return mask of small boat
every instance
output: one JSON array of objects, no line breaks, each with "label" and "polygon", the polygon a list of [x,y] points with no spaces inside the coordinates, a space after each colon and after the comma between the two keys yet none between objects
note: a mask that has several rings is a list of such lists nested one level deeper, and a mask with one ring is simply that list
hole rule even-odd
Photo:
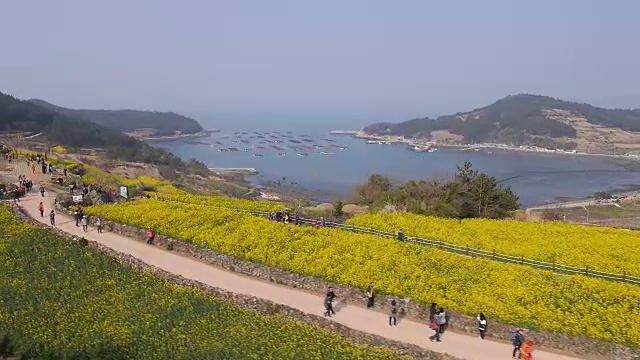
[{"label": "small boat", "polygon": [[326,152],[322,151],[321,153],[320,151],[320,154],[325,155],[333,155],[333,153]]},{"label": "small boat", "polygon": [[305,157],[309,155],[310,154],[304,153],[299,153],[296,155],[303,157]]},{"label": "small boat", "polygon": [[252,155],[255,157],[263,157],[263,154],[256,153]]}]

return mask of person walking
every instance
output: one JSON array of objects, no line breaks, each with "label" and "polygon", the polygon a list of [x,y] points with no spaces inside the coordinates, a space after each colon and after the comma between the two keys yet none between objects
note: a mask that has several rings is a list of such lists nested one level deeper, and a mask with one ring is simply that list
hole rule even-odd
[{"label": "person walking", "polygon": [[400,241],[404,241],[405,239],[405,235],[402,229],[400,229],[397,234],[397,239]]},{"label": "person walking", "polygon": [[53,209],[52,209],[49,214],[50,222],[51,225],[54,226],[55,226],[55,213]]},{"label": "person walking", "polygon": [[532,360],[534,359],[532,355],[533,349],[533,345],[536,343],[530,339],[529,341],[522,345],[521,352],[522,358],[525,360]]},{"label": "person walking", "polygon": [[373,282],[371,282],[368,287],[367,290],[367,308],[370,308],[374,306],[375,292],[375,287]]},{"label": "person walking", "polygon": [[75,213],[76,215],[76,224],[75,222],[76,227],[78,227],[81,219],[83,218],[84,214],[84,212],[82,208],[79,208],[77,212]]},{"label": "person walking", "polygon": [[98,218],[96,218],[95,224],[97,227],[97,231],[98,233],[102,233],[102,220],[99,216]]},{"label": "person walking", "polygon": [[524,343],[524,337],[522,333],[523,329],[516,329],[511,335],[510,340],[514,348],[512,354],[512,358],[516,359],[516,354],[518,355],[518,359],[522,358],[521,348],[523,343]]},{"label": "person walking", "polygon": [[152,228],[150,226],[147,230],[148,240],[147,239],[147,244],[153,244],[154,238],[155,238],[155,234]]},{"label": "person walking", "polygon": [[45,191],[45,189],[43,185],[41,185],[39,189],[40,193],[41,193],[41,197],[44,197]]},{"label": "person walking", "polygon": [[85,233],[88,231],[88,219],[86,215],[84,215],[81,220],[82,228]]},{"label": "person walking", "polygon": [[440,308],[435,316],[435,320],[434,329],[435,333],[430,338],[431,341],[441,342],[441,339],[443,335],[446,328],[446,321],[447,315],[443,308]]},{"label": "person walking", "polygon": [[391,307],[389,315],[389,324],[390,328],[391,326],[396,327],[397,325],[397,319],[398,309],[397,304],[395,300],[392,300],[391,305]]},{"label": "person walking", "polygon": [[435,316],[437,313],[437,304],[434,302],[432,302],[430,307],[429,310],[429,326],[432,330],[433,329],[435,322]]},{"label": "person walking", "polygon": [[39,209],[41,217],[44,217],[44,211],[45,211],[43,202],[40,202],[39,205]]},{"label": "person walking", "polygon": [[484,340],[485,336],[486,336],[487,326],[487,321],[485,316],[482,312],[478,314],[477,319],[478,323],[478,327],[480,339]]},{"label": "person walking", "polygon": [[335,315],[335,311],[333,310],[332,303],[336,296],[334,292],[333,287],[330,286],[326,295],[325,300],[325,314],[323,315],[328,316]]}]

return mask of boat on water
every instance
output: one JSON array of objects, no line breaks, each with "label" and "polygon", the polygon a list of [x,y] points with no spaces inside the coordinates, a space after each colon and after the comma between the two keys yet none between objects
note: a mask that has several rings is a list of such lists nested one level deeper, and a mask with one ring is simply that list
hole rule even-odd
[{"label": "boat on water", "polygon": [[433,146],[433,144],[431,143],[427,143],[425,144],[418,144],[413,146],[413,150],[417,152],[428,152]]},{"label": "boat on water", "polygon": [[304,153],[299,153],[296,155],[303,157],[305,157],[309,155],[310,154]]},{"label": "boat on water", "polygon": [[257,153],[253,154],[254,157],[263,157],[263,154]]},{"label": "boat on water", "polygon": [[325,155],[333,155],[333,153],[327,152],[322,151],[321,153],[320,151],[320,154]]},{"label": "boat on water", "polygon": [[370,140],[365,143],[370,144],[388,145],[392,143],[389,141],[374,140]]}]

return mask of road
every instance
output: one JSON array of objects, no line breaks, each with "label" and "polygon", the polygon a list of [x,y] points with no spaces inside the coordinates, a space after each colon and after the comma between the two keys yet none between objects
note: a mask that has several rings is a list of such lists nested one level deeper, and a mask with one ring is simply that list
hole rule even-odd
[{"label": "road", "polygon": [[[87,239],[98,242],[114,250],[131,255],[148,264],[172,273],[235,293],[254,296],[292,307],[307,313],[319,315],[323,313],[323,296],[248,277],[222,269],[149,245],[142,241],[107,232],[99,233],[92,226],[87,233],[83,233],[81,227],[76,227],[73,219],[66,215],[58,213],[56,217],[57,228],[71,235],[83,236]],[[430,342],[428,338],[432,333],[426,324],[406,319],[401,320],[396,328],[387,327],[388,316],[384,313],[369,310],[364,307],[349,304],[341,306],[332,320],[350,328],[410,344],[414,344],[426,349],[449,354],[462,359],[483,360],[510,359],[512,348],[509,344],[480,339],[473,336],[451,332],[445,334],[441,343]],[[48,213],[53,206],[54,194],[46,193],[44,198],[34,191],[26,196],[19,204],[31,218],[48,225]],[[577,360],[581,358],[540,351],[536,351],[535,356],[536,360]],[[38,207],[40,200],[45,202],[45,217],[40,217]],[[34,175],[41,182],[46,177]],[[13,175],[5,173],[5,177]]]}]

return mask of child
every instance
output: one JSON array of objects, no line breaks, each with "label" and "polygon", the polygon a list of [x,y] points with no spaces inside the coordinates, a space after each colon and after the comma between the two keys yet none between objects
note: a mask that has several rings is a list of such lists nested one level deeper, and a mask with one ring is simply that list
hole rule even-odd
[{"label": "child", "polygon": [[529,340],[523,345],[522,346],[521,351],[521,355],[524,360],[533,360],[532,352],[533,350],[534,341]]},{"label": "child", "polygon": [[396,327],[397,325],[397,317],[398,311],[397,304],[395,300],[392,300],[391,304],[391,308],[389,316],[389,324],[390,328],[391,326]]}]

